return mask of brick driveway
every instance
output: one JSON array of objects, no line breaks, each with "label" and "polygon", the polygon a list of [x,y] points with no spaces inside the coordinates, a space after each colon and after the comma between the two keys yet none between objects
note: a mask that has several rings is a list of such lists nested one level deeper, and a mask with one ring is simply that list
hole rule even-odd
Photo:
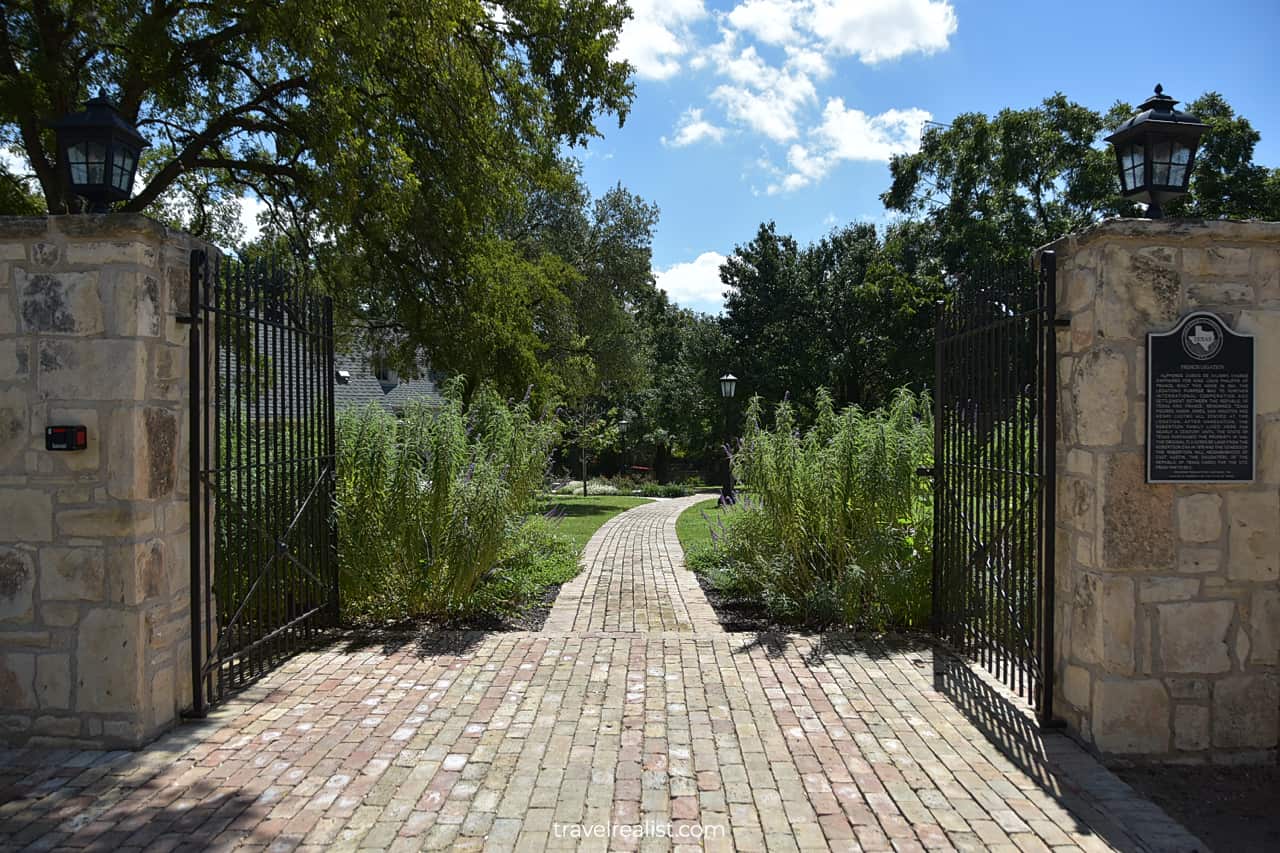
[{"label": "brick driveway", "polygon": [[587,571],[565,589],[543,633],[452,633],[350,640],[298,657],[197,725],[185,725],[138,753],[0,750],[0,850],[66,847],[116,850],[224,847],[240,849],[683,849],[863,849],[1190,850],[1199,846],[1183,830],[1063,737],[1041,737],[1019,708],[986,682],[923,642],[722,633],[699,589],[680,564],[673,519],[691,500],[674,500],[629,511],[603,527],[586,553]]}]

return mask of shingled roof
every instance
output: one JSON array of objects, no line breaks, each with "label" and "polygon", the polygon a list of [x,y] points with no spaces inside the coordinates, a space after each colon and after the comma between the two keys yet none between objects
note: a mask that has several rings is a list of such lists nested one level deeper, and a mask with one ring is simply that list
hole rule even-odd
[{"label": "shingled roof", "polygon": [[335,358],[334,397],[336,410],[346,407],[363,407],[373,402],[396,414],[402,414],[407,403],[414,400],[421,400],[431,405],[439,405],[443,402],[434,373],[429,368],[417,379],[398,378],[395,384],[380,382],[376,375],[371,359],[367,356],[337,354]]}]

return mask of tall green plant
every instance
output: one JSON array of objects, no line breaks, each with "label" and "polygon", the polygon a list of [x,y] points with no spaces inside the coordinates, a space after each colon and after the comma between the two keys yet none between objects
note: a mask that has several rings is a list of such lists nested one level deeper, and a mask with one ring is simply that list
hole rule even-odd
[{"label": "tall green plant", "polygon": [[376,406],[342,412],[337,424],[339,555],[344,614],[356,620],[426,617],[449,618],[516,608],[519,585],[501,577],[504,554],[514,546],[541,483],[556,430],[554,419],[533,411],[527,401],[509,405],[494,390],[482,386],[464,406],[462,379],[453,379],[445,388],[445,403],[437,408],[412,403],[400,420]]},{"label": "tall green plant", "polygon": [[780,619],[883,628],[921,624],[927,616],[932,537],[931,493],[915,469],[931,463],[933,434],[930,398],[901,388],[886,408],[865,412],[855,406],[836,413],[831,396],[824,391],[817,396],[815,424],[802,435],[790,401],[783,401],[776,410],[772,427],[765,426],[760,398],[750,401],[741,446],[733,460],[735,474],[749,489],[750,498],[717,538],[719,579],[739,593],[758,598]]}]

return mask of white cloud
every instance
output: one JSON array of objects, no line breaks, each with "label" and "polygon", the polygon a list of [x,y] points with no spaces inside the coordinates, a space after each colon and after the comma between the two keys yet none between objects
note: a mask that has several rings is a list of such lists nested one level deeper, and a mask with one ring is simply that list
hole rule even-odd
[{"label": "white cloud", "polygon": [[243,196],[238,199],[240,210],[240,221],[245,231],[243,239],[245,243],[251,243],[261,235],[261,225],[259,221],[259,215],[265,212],[269,206],[257,196]]},{"label": "white cloud", "polygon": [[713,251],[701,253],[694,261],[675,264],[667,269],[655,273],[658,287],[665,291],[671,300],[685,307],[712,313],[722,311],[725,286],[719,278],[719,267],[727,260],[725,256]]},{"label": "white cloud", "polygon": [[806,25],[829,52],[856,57],[866,63],[875,63],[913,53],[931,53],[948,48],[950,36],[957,30],[956,12],[949,0],[861,0],[855,3],[844,0],[814,0]]},{"label": "white cloud", "polygon": [[814,134],[842,160],[863,160],[887,162],[894,155],[913,152],[918,149],[921,134],[924,124],[932,119],[932,114],[919,108],[891,109],[872,117],[860,110],[847,108],[840,97],[827,101],[822,123]]},{"label": "white cloud", "polygon": [[715,125],[703,118],[703,110],[696,108],[690,108],[685,111],[677,122],[674,138],[661,137],[662,144],[668,147],[685,147],[704,140],[719,142],[724,139],[725,129]]},{"label": "white cloud", "polygon": [[779,45],[792,43],[799,38],[796,26],[803,8],[802,3],[791,0],[747,0],[730,11],[726,19],[738,30],[749,32],[762,42]]},{"label": "white cloud", "polygon": [[819,51],[805,47],[786,46],[786,51],[788,58],[787,65],[796,70],[817,79],[824,79],[832,75],[832,68],[828,61]]},{"label": "white cloud", "polygon": [[717,86],[710,97],[724,108],[730,120],[744,125],[776,142],[784,142],[795,138],[799,132],[800,113],[807,104],[817,101],[817,91],[808,74],[789,66],[780,68],[769,65],[751,45],[737,53],[732,52],[733,39],[727,39],[714,52],[718,72],[733,82]]},{"label": "white cloud", "polygon": [[833,98],[826,103],[821,124],[811,130],[809,144],[794,144],[789,148],[787,158],[790,171],[781,181],[771,185],[767,191],[771,194],[792,191],[809,185],[823,178],[840,163],[846,161],[887,162],[892,156],[917,151],[923,125],[933,117],[923,109],[913,108],[904,110],[892,109],[875,116],[869,116],[861,110],[846,107],[842,98]]},{"label": "white cloud", "polygon": [[[737,0],[728,12],[713,12],[719,38],[700,47],[689,34],[688,23],[707,14],[699,0],[636,0],[637,20],[659,28],[648,43],[649,76],[672,76],[684,68],[709,71],[715,78],[708,97],[717,109],[690,108],[677,120],[671,138],[661,138],[667,147],[679,147],[701,141],[724,139],[725,124],[761,136],[766,143],[785,147],[786,169],[762,168],[764,191],[770,194],[794,191],[821,181],[844,161],[887,162],[893,155],[916,150],[922,125],[932,116],[918,108],[890,109],[873,116],[821,91],[843,60],[873,64],[913,54],[927,54],[946,49],[958,26],[953,0]],[[776,148],[767,156],[781,163],[782,151]]]},{"label": "white cloud", "polygon": [[20,154],[0,146],[0,163],[11,175],[20,176],[30,174],[32,170],[29,161],[24,153]]},{"label": "white cloud", "polygon": [[681,70],[681,59],[693,46],[693,38],[689,30],[689,25],[707,15],[702,0],[631,0],[633,17],[624,24],[612,56],[616,60],[625,60],[631,63],[640,77],[660,80],[672,77]]}]

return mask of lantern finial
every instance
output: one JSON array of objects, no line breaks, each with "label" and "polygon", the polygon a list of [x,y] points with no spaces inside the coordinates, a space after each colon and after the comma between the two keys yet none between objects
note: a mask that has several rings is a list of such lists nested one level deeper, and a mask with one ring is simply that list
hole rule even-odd
[{"label": "lantern finial", "polygon": [[1154,88],[1154,91],[1157,96],[1163,95],[1163,88],[1161,84],[1157,83]]}]

